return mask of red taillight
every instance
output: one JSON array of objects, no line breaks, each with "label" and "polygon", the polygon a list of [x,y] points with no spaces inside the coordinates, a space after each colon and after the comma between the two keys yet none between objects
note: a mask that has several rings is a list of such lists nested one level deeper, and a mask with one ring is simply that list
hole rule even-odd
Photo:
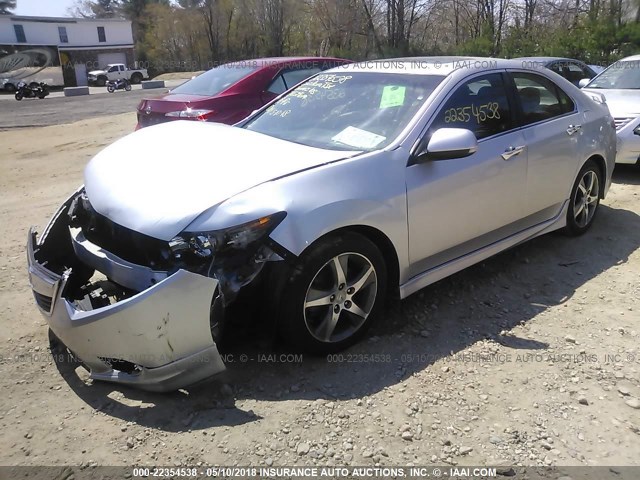
[{"label": "red taillight", "polygon": [[188,119],[202,121],[206,121],[210,117],[215,114],[215,111],[206,109],[195,109],[187,108],[186,110],[176,111],[166,113],[165,116],[168,117],[183,119]]}]

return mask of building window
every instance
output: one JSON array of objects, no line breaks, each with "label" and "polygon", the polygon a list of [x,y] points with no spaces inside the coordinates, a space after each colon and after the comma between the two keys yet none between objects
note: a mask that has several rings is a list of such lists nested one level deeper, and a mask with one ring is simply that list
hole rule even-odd
[{"label": "building window", "polygon": [[66,27],[62,26],[59,26],[58,29],[60,41],[62,43],[68,43],[68,37]]},{"label": "building window", "polygon": [[102,26],[98,26],[97,29],[99,42],[106,42],[105,28]]},{"label": "building window", "polygon": [[22,43],[26,43],[26,38],[24,30],[23,25],[14,24],[14,29],[16,36],[17,42]]}]

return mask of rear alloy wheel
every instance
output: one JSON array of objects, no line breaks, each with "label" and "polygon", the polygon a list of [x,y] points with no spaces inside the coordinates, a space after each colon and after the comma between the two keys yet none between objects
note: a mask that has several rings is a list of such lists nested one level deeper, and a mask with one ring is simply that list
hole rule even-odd
[{"label": "rear alloy wheel", "polygon": [[571,235],[580,235],[586,232],[591,226],[596,215],[600,200],[602,184],[601,173],[599,167],[593,160],[589,160],[580,171],[573,187],[567,217],[567,222],[566,231]]},{"label": "rear alloy wheel", "polygon": [[357,234],[347,233],[324,241],[302,257],[282,297],[284,315],[280,326],[283,333],[292,344],[314,353],[327,353],[340,350],[356,342],[371,325],[383,303],[386,289],[386,269],[383,257],[377,247],[366,238]]}]

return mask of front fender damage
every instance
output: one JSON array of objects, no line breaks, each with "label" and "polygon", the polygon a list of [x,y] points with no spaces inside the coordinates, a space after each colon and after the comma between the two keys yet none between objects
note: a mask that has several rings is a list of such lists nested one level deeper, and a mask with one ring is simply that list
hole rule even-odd
[{"label": "front fender damage", "polygon": [[167,263],[158,268],[158,262],[141,265],[131,262],[136,256],[126,248],[134,248],[139,239],[133,238],[130,246],[115,253],[102,248],[98,239],[75,226],[74,209],[82,192],[78,192],[60,208],[39,240],[33,230],[29,233],[28,246],[29,275],[36,302],[54,334],[75,354],[90,371],[91,378],[132,385],[144,389],[158,391],[175,390],[221,372],[225,367],[216,344],[227,306],[233,303],[242,289],[256,280],[267,263],[282,259],[264,244],[226,255],[198,268]]}]

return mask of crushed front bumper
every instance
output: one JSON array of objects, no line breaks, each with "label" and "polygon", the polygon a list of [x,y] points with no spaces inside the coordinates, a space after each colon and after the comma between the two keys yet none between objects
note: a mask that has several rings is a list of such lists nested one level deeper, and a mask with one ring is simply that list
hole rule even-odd
[{"label": "crushed front bumper", "polygon": [[[210,326],[211,312],[216,310],[214,306],[218,280],[181,269],[135,295],[103,307],[84,310],[64,295],[74,273],[72,267],[59,274],[47,268],[47,259],[38,258],[38,252],[42,245],[38,242],[35,231],[31,228],[28,238],[27,250],[29,278],[37,304],[52,331],[88,368],[92,379],[121,383],[152,391],[166,391],[175,390],[223,371],[225,367],[212,337]],[[63,221],[59,211],[51,222]],[[51,228],[50,224],[44,234],[44,243]]]}]

